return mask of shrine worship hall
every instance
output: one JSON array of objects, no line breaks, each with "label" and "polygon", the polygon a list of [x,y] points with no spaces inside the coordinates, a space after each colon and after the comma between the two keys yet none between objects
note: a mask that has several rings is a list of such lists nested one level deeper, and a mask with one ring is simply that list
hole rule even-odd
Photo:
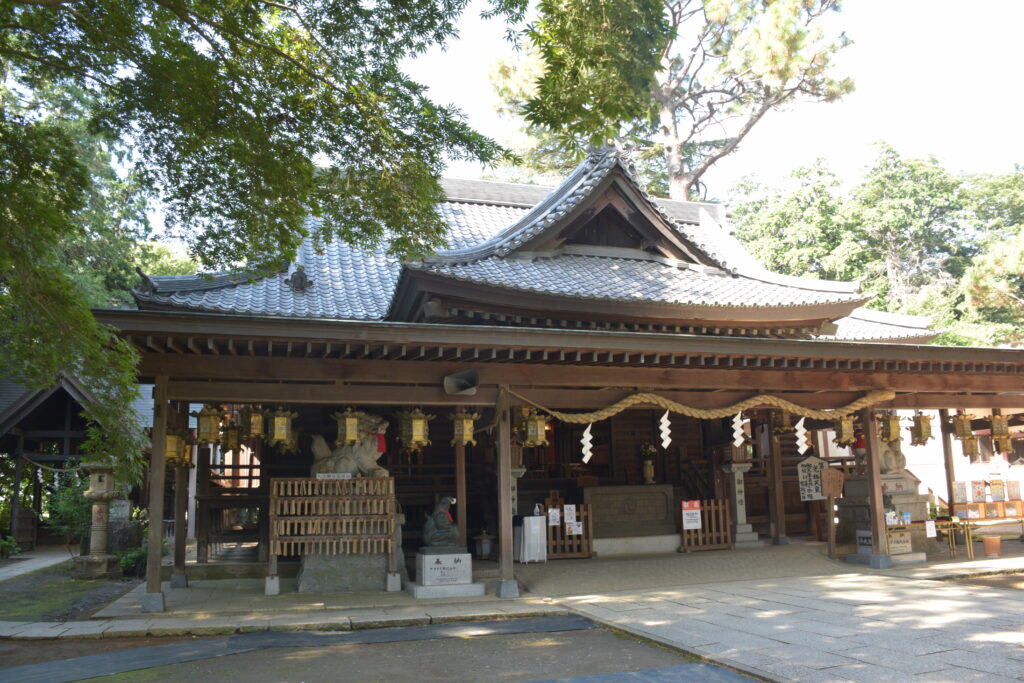
[{"label": "shrine worship hall", "polygon": [[[306,243],[293,263],[276,275],[148,276],[136,293],[138,310],[95,310],[140,352],[140,379],[153,385],[154,414],[148,496],[150,515],[184,529],[194,511],[195,556],[186,554],[185,533],[177,533],[172,585],[186,585],[195,567],[220,561],[226,548],[247,548],[244,560],[259,565],[270,595],[283,590],[280,577],[297,577],[297,590],[406,590],[421,599],[494,591],[498,597],[517,597],[516,561],[566,561],[567,572],[588,558],[754,548],[802,537],[829,540],[834,553],[878,567],[890,566],[904,543],[911,554],[933,550],[932,512],[906,471],[899,444],[938,439],[949,462],[954,444],[1009,453],[1024,381],[1024,356],[1019,350],[925,346],[934,336],[926,319],[873,311],[856,284],[797,278],[768,272],[737,241],[722,205],[654,199],[642,191],[628,158],[613,149],[596,150],[556,188],[483,181],[444,180],[447,199],[437,209],[450,228],[448,249],[416,262],[335,242],[318,250]],[[158,538],[151,543],[146,610],[163,610]],[[473,575],[468,556],[494,571],[493,586]],[[894,541],[892,515],[903,523]],[[992,416],[971,422],[972,409]]]}]

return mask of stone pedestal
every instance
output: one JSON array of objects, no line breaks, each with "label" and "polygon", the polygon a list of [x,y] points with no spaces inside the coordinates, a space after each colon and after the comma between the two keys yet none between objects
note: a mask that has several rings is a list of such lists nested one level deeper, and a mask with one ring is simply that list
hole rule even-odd
[{"label": "stone pedestal", "polygon": [[[844,544],[856,543],[857,530],[870,532],[871,524],[869,509],[869,485],[866,475],[855,475],[846,481],[844,488],[844,497],[837,500],[839,523],[837,527],[837,542]],[[895,510],[900,517],[905,512],[910,513],[912,521],[920,522],[928,519],[928,496],[917,493],[918,485],[915,479],[905,472],[882,474],[880,478],[883,498],[883,510]],[[923,561],[925,553],[937,548],[935,539],[927,539],[923,528],[907,532],[911,537],[911,552],[873,556],[862,552],[857,556],[847,556],[847,561],[864,563],[879,568],[900,564]]]},{"label": "stone pedestal", "polygon": [[485,584],[472,582],[472,559],[466,548],[457,546],[422,547],[416,556],[416,581],[410,581],[405,589],[416,598],[474,597],[485,595]]},{"label": "stone pedestal", "polygon": [[298,592],[358,592],[383,591],[387,590],[388,574],[388,555],[383,553],[369,554],[337,555],[311,554],[303,556],[297,580]]},{"label": "stone pedestal", "polygon": [[90,555],[75,557],[75,578],[92,579],[118,579],[122,577],[122,572],[120,568],[120,559],[113,555]]},{"label": "stone pedestal", "polygon": [[745,501],[745,491],[744,474],[750,470],[752,464],[748,462],[734,462],[722,466],[723,471],[729,474],[730,498],[731,513],[733,521],[734,547],[738,549],[763,547],[763,542],[759,540],[758,535],[747,521]]}]

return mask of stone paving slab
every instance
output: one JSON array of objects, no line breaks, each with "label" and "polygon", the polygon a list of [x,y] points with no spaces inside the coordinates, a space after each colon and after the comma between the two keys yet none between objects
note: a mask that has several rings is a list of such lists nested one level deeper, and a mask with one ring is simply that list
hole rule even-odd
[{"label": "stone paving slab", "polygon": [[[1024,656],[1024,631],[1008,617],[1024,613],[1024,592],[976,587],[874,573],[841,575],[776,579],[646,590],[628,590],[578,598],[562,597],[559,603],[602,623],[661,642],[744,672],[774,680],[821,681],[918,681],[971,680],[982,674],[990,680],[1024,680],[1024,667],[1016,655]],[[742,596],[754,602],[738,602],[734,596]],[[773,605],[790,606],[779,609],[762,609]],[[701,600],[687,598],[699,592]]]}]

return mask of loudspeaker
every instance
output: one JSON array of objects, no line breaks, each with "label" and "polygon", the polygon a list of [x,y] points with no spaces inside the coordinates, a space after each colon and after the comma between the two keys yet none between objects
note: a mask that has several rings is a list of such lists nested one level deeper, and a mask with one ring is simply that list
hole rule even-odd
[{"label": "loudspeaker", "polygon": [[444,377],[443,384],[445,393],[449,395],[475,395],[480,380],[478,371],[474,369],[470,369],[449,375]]}]

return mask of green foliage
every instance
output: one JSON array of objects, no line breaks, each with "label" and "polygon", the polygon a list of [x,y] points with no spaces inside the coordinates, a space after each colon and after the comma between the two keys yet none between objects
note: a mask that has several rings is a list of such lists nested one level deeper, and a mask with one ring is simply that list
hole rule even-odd
[{"label": "green foliage", "polygon": [[13,537],[4,537],[0,539],[0,559],[6,559],[15,555],[21,550]]},{"label": "green foliage", "polygon": [[[355,0],[300,0],[296,3],[97,0],[93,2],[38,2],[26,0],[0,4],[0,235],[0,359],[6,377],[32,388],[50,387],[61,373],[81,380],[96,400],[85,407],[91,430],[86,453],[116,461],[122,481],[138,480],[144,437],[130,414],[135,392],[135,352],[89,315],[88,306],[126,306],[137,266],[168,261],[162,253],[140,242],[148,238],[146,203],[159,196],[170,232],[187,240],[193,259],[206,269],[246,266],[252,271],[276,270],[308,236],[318,243],[337,237],[362,245],[385,240],[396,255],[422,254],[442,243],[444,226],[433,207],[442,194],[436,180],[446,158],[471,158],[491,163],[505,154],[496,144],[471,130],[456,110],[434,104],[398,68],[400,61],[452,36],[463,1],[361,3]],[[522,18],[525,2],[498,0],[493,8],[511,18]]]},{"label": "green foliage", "polygon": [[845,196],[823,162],[794,172],[787,187],[769,190],[747,180],[737,190],[733,215],[739,237],[766,267],[785,274],[841,280],[861,279],[863,291],[874,296],[869,305],[879,309],[931,316],[939,344],[992,346],[1024,340],[1024,180],[1022,169],[1000,176],[956,177],[932,159],[905,159],[884,143],[860,182]]},{"label": "green foliage", "polygon": [[[502,64],[492,78],[504,112],[524,117],[531,140],[522,154],[527,167],[541,174],[558,173],[578,160],[587,144],[613,138],[620,144],[638,148],[645,182],[653,193],[679,199],[707,196],[702,176],[720,159],[734,152],[748,133],[768,113],[799,97],[830,102],[853,90],[852,80],[832,76],[834,55],[850,43],[843,34],[828,36],[820,27],[820,18],[840,8],[837,0],[665,0],[661,3],[636,2],[620,3],[620,12],[638,22],[625,30],[607,30],[617,24],[604,15],[605,4],[574,0],[541,4],[553,19],[538,22],[529,34],[533,50],[515,64]],[[623,81],[611,81],[610,73],[631,74]],[[648,32],[638,40],[634,32]],[[652,63],[658,63],[650,79]]]},{"label": "green foliage", "polygon": [[148,552],[145,541],[142,546],[119,553],[119,565],[122,572],[125,577],[144,577],[146,572]]},{"label": "green foliage", "polygon": [[54,533],[66,537],[69,542],[82,538],[88,534],[91,523],[91,502],[83,496],[88,484],[88,477],[73,471],[61,473],[57,478],[48,498],[46,526]]},{"label": "green foliage", "polygon": [[650,91],[663,49],[672,32],[661,0],[541,0],[539,7],[540,18],[525,31],[545,67],[537,80],[533,96],[523,104],[523,112],[527,121],[571,137],[585,138],[598,146],[618,134],[622,123],[650,117],[651,105]]}]

